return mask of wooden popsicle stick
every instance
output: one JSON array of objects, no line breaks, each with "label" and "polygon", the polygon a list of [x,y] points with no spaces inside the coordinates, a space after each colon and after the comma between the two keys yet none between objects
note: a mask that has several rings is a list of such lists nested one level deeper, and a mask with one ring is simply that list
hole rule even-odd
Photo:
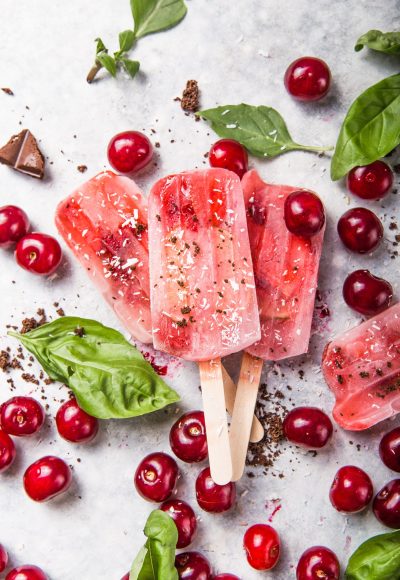
[{"label": "wooden popsicle stick", "polygon": [[[222,371],[224,387],[225,398],[226,408],[230,416],[232,416],[236,395],[237,389],[236,385],[222,364]],[[255,443],[261,441],[264,436],[264,429],[258,418],[254,415],[251,427],[250,442]]]},{"label": "wooden popsicle stick", "polygon": [[207,437],[209,460],[212,479],[219,485],[224,485],[231,481],[232,477],[232,467],[231,452],[229,436],[224,392],[221,359],[215,359],[213,360],[199,363],[200,376]]},{"label": "wooden popsicle stick", "polygon": [[245,352],[243,356],[234,407],[232,417],[230,436],[232,459],[232,481],[236,481],[240,479],[244,470],[251,428],[263,364],[263,360],[253,356]]}]

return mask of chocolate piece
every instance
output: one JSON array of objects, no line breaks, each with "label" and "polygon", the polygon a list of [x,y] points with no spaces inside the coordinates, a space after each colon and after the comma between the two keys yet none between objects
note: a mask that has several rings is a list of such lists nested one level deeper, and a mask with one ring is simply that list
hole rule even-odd
[{"label": "chocolate piece", "polygon": [[183,110],[192,112],[196,112],[199,108],[199,91],[198,84],[196,80],[188,80],[186,86],[186,87],[183,93],[181,101],[181,106]]},{"label": "chocolate piece", "polygon": [[0,149],[0,162],[7,165],[20,172],[36,178],[42,179],[44,175],[45,160],[38,146],[36,139],[29,130],[25,129],[18,134],[11,137],[7,144]]}]

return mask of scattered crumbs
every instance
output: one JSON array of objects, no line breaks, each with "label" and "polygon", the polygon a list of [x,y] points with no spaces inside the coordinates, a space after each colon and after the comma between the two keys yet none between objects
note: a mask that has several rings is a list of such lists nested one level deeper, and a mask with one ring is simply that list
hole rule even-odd
[{"label": "scattered crumbs", "polygon": [[24,373],[21,374],[21,377],[25,382],[30,383],[37,385],[39,385],[39,380],[32,374],[24,372]]},{"label": "scattered crumbs", "polygon": [[188,80],[186,86],[183,92],[182,98],[180,101],[181,107],[184,111],[195,112],[199,110],[199,93],[198,82],[195,80]]},{"label": "scattered crumbs", "polygon": [[2,91],[6,94],[12,96],[14,96],[14,92],[9,88],[5,87],[6,88],[1,88]]},{"label": "scattered crumbs", "polygon": [[87,171],[88,167],[85,165],[78,165],[77,168],[78,172],[83,173],[85,173]]}]

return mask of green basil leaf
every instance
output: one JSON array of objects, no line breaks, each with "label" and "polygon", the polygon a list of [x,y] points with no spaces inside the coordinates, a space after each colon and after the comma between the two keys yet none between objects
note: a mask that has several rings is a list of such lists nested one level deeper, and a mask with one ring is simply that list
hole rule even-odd
[{"label": "green basil leaf", "polygon": [[365,46],[373,50],[393,55],[400,54],[400,32],[390,32],[384,33],[378,30],[370,30],[359,38],[355,46],[355,51],[360,51]]},{"label": "green basil leaf", "polygon": [[326,150],[325,148],[300,145],[292,140],[284,120],[280,114],[275,109],[265,106],[254,106],[243,103],[239,105],[227,105],[195,113],[210,122],[213,129],[220,137],[233,139],[241,143],[252,154],[258,157],[273,157],[292,150],[303,150],[320,152]]},{"label": "green basil leaf", "polygon": [[369,539],[359,546],[350,558],[345,573],[346,580],[400,580],[400,530],[391,533],[383,534],[373,537]]},{"label": "green basil leaf", "polygon": [[369,164],[383,157],[393,150],[400,143],[400,74],[396,74],[381,81],[367,89],[353,102],[342,125],[331,164],[331,176],[333,180],[339,179],[348,173],[352,168],[356,166]]},{"label": "green basil leaf", "polygon": [[133,562],[129,578],[131,580],[178,580],[178,574],[174,564],[175,560],[175,553],[178,536],[177,528],[171,517],[166,513],[160,510],[154,510],[150,515],[144,528],[144,532],[148,539]]},{"label": "green basil leaf", "polygon": [[96,46],[96,55],[97,55],[102,52],[108,53],[106,52],[108,52],[106,47],[103,42],[101,38],[96,38],[95,41],[97,43]]},{"label": "green basil leaf", "polygon": [[121,52],[125,52],[131,50],[134,44],[135,40],[135,36],[133,31],[131,30],[125,30],[119,34],[119,42],[120,50]]},{"label": "green basil leaf", "polygon": [[105,69],[114,77],[116,76],[117,71],[117,67],[115,59],[111,56],[105,53],[99,53],[96,58]]},{"label": "green basil leaf", "polygon": [[74,393],[80,406],[88,413],[98,418],[127,418],[143,415],[160,409],[179,400],[179,395],[163,381],[135,347],[124,338],[121,333],[93,320],[74,317],[63,317],[24,334],[9,332],[14,336],[36,357],[51,379],[66,383]]},{"label": "green basil leaf", "polygon": [[121,61],[124,67],[127,72],[131,77],[132,78],[134,78],[139,70],[140,66],[140,62],[138,61],[134,61],[126,58],[122,58]]},{"label": "green basil leaf", "polygon": [[186,15],[187,9],[183,0],[131,0],[131,8],[134,20],[134,32],[137,39],[149,34],[161,31],[172,27],[178,24]]}]

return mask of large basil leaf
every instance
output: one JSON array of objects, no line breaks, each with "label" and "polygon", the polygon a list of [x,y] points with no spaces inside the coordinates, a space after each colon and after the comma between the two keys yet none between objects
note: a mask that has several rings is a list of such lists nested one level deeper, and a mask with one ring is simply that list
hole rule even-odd
[{"label": "large basil leaf", "polygon": [[395,532],[379,535],[371,538],[360,545],[350,558],[345,573],[346,580],[400,580],[400,530]]},{"label": "large basil leaf", "polygon": [[135,24],[134,31],[135,37],[139,38],[149,34],[170,28],[176,25],[185,17],[187,10],[183,0],[131,0],[131,8]]},{"label": "large basil leaf", "polygon": [[385,156],[399,144],[400,140],[400,74],[396,74],[381,81],[367,89],[354,101],[349,110],[342,125],[331,164],[331,176],[333,180],[339,179],[348,173],[352,168],[356,166],[369,164]]},{"label": "large basil leaf", "polygon": [[178,580],[178,574],[174,564],[175,560],[175,553],[178,536],[177,528],[171,517],[166,513],[160,510],[154,510],[150,515],[144,528],[144,532],[148,539],[133,562],[129,578],[131,580]]},{"label": "large basil leaf", "polygon": [[63,317],[24,334],[8,333],[18,338],[23,345],[35,356],[51,378],[66,383],[74,393],[80,407],[90,414],[98,418],[125,418],[138,416],[155,411],[179,400],[178,394],[167,385],[155,372],[149,363],[145,361],[140,352],[117,331],[103,325],[97,321],[75,317]]},{"label": "large basil leaf", "polygon": [[233,139],[241,143],[252,154],[258,157],[273,157],[292,150],[302,150],[319,152],[328,150],[324,148],[300,145],[292,140],[284,120],[278,111],[270,107],[264,106],[254,106],[243,103],[239,105],[227,105],[195,113],[211,123],[212,128],[220,137]]},{"label": "large basil leaf", "polygon": [[360,51],[365,46],[376,51],[394,55],[400,54],[400,32],[390,32],[384,33],[378,30],[370,30],[359,38],[355,46],[355,51]]}]

